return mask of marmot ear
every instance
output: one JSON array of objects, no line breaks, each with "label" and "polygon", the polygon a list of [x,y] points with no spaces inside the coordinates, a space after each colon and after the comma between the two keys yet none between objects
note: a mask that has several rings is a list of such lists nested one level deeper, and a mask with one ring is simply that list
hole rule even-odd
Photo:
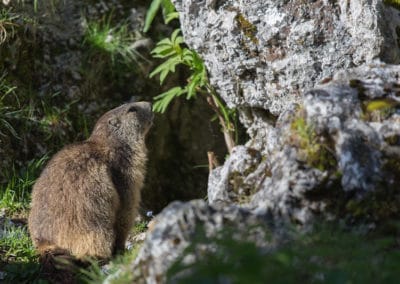
[{"label": "marmot ear", "polygon": [[108,121],[109,125],[113,127],[114,128],[119,128],[120,124],[121,124],[120,121],[117,117],[113,117],[114,118],[110,118]]}]

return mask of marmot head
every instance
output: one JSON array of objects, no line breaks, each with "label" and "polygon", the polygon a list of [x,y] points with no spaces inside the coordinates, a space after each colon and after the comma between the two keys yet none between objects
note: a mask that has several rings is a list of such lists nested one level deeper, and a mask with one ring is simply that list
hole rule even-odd
[{"label": "marmot head", "polygon": [[95,126],[90,139],[98,139],[107,140],[111,142],[118,142],[131,144],[143,141],[152,124],[153,116],[151,108],[151,103],[147,102],[138,102],[134,103],[128,103],[120,106],[107,112],[99,119]]}]

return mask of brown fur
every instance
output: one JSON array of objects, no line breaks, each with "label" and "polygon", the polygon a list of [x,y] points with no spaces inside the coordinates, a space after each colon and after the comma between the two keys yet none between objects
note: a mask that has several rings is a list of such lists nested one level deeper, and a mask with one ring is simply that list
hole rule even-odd
[{"label": "brown fur", "polygon": [[51,159],[34,186],[32,196],[31,211],[29,217],[29,231],[34,244],[42,255],[49,251],[64,250],[76,258],[81,259],[87,256],[103,259],[109,259],[116,251],[125,249],[125,242],[138,210],[140,199],[140,191],[144,181],[146,157],[145,136],[151,125],[152,115],[150,104],[145,102],[125,104],[106,113],[98,121],[89,139],[83,142],[67,146],[60,151]]}]

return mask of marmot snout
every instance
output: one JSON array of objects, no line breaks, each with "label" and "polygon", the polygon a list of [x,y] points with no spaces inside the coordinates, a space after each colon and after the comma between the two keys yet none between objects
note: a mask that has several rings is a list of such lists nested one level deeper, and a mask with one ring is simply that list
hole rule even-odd
[{"label": "marmot snout", "polygon": [[28,222],[30,234],[33,241],[40,253],[55,249],[63,249],[78,258],[89,256],[99,258],[109,258],[118,250],[124,249],[126,239],[131,228],[140,203],[140,191],[143,184],[145,173],[145,165],[147,158],[145,143],[145,137],[152,123],[153,115],[151,111],[151,104],[146,102],[124,104],[106,113],[98,120],[90,137],[86,141],[66,146],[51,159],[45,168],[33,187],[31,209]]}]

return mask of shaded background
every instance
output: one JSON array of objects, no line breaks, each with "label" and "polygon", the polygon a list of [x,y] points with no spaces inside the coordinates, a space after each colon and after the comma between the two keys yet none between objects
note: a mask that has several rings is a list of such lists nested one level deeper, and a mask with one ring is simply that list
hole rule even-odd
[{"label": "shaded background", "polygon": [[[155,20],[149,33],[144,36],[142,32],[148,1],[60,1],[54,0],[11,3],[7,6],[1,5],[3,16],[7,13],[3,26],[9,32],[0,45],[0,132],[0,186],[4,189],[15,175],[31,174],[37,176],[44,165],[37,166],[34,170],[28,169],[28,165],[45,156],[49,158],[66,144],[85,139],[89,134],[96,120],[106,111],[127,101],[140,100],[152,101],[153,97],[174,86],[185,83],[187,70],[179,69],[161,88],[158,79],[149,79],[148,74],[160,63],[151,58],[150,52],[156,42],[170,35],[173,28],[163,25],[160,19]],[[154,126],[148,138],[149,159],[146,185],[143,191],[143,212],[150,210],[156,213],[173,200],[186,200],[205,197],[208,172],[207,163],[207,151],[215,151],[220,158],[224,158],[226,151],[218,123],[211,120],[213,113],[202,98],[188,101],[183,98],[173,102],[165,114],[156,116]],[[119,54],[115,54],[91,41],[87,33],[91,26],[116,32],[122,27],[127,29],[126,35],[132,36],[130,43],[137,45],[137,58],[129,61]]]}]

